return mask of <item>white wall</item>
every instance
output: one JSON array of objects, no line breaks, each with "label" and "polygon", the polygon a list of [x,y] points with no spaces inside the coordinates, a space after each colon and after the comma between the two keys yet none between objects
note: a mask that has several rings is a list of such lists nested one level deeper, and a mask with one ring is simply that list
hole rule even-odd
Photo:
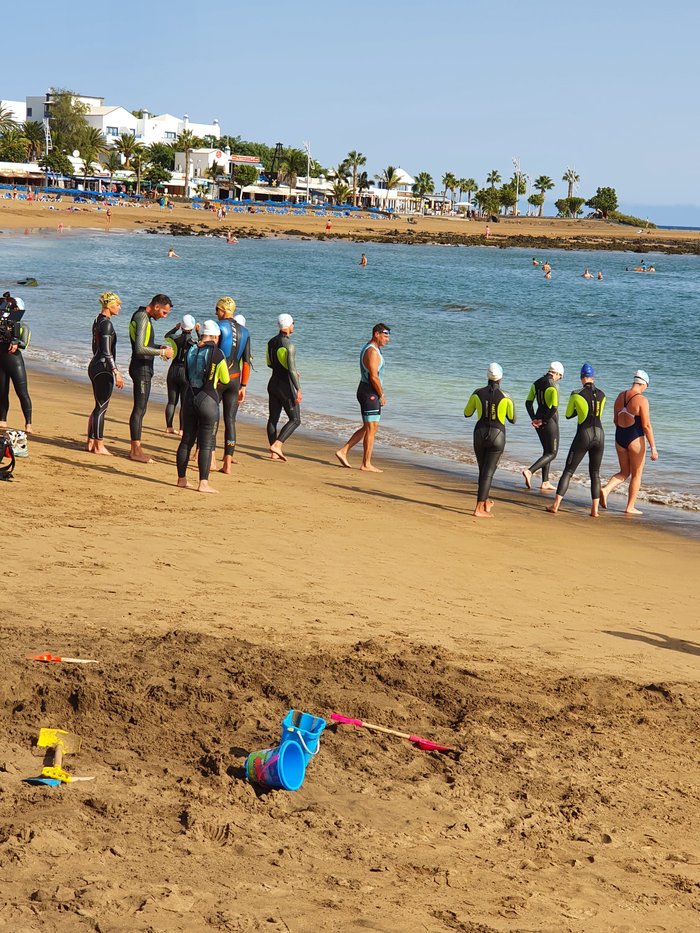
[{"label": "white wall", "polygon": [[26,106],[25,102],[0,99],[0,106],[1,106],[10,111],[13,117],[18,123],[22,123],[26,121]]}]

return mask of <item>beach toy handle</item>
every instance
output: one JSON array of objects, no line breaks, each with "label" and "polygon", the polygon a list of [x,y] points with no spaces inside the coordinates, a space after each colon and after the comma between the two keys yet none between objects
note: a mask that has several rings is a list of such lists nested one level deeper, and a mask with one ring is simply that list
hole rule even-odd
[{"label": "beach toy handle", "polygon": [[339,723],[346,724],[354,725],[358,727],[363,727],[364,725],[363,721],[344,716],[340,714],[334,712],[330,715],[332,720]]}]

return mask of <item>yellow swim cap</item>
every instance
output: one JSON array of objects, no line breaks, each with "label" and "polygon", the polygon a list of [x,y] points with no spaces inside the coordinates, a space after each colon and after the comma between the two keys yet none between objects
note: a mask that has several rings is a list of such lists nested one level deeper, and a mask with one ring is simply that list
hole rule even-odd
[{"label": "yellow swim cap", "polygon": [[221,310],[232,315],[234,311],[235,313],[236,305],[235,300],[229,296],[224,296],[219,299],[216,304],[216,309]]},{"label": "yellow swim cap", "polygon": [[101,306],[103,309],[107,307],[112,304],[118,303],[121,304],[121,299],[116,293],[112,292],[105,292],[99,295],[99,299]]}]

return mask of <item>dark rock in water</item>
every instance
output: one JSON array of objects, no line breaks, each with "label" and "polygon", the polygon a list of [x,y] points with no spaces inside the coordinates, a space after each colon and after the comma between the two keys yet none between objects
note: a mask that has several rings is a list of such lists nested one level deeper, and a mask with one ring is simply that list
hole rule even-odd
[{"label": "dark rock in water", "polygon": [[38,286],[38,281],[32,277],[25,278],[27,279],[17,281],[16,284],[29,287],[34,287]]}]

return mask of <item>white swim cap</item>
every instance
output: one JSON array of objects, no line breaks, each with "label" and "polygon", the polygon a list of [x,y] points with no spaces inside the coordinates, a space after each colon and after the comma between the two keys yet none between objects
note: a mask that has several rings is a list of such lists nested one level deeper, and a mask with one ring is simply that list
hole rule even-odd
[{"label": "white swim cap", "polygon": [[563,377],[564,375],[564,367],[562,363],[558,361],[551,361],[548,372],[550,373],[557,374]]},{"label": "white swim cap", "polygon": [[490,381],[500,381],[503,376],[503,369],[499,364],[494,362],[489,365],[487,371],[487,379]]},{"label": "white swim cap", "polygon": [[212,320],[208,320],[204,322],[202,330],[202,336],[220,336],[221,331],[219,326],[217,322]]},{"label": "white swim cap", "polygon": [[238,323],[242,326],[246,326],[246,318],[241,314],[238,314],[234,315],[233,320]]},{"label": "white swim cap", "polygon": [[285,329],[290,327],[293,325],[294,321],[293,317],[287,313],[283,313],[278,316],[278,325],[280,329]]},{"label": "white swim cap", "polygon": [[16,304],[17,309],[21,311],[25,311],[25,305],[24,301],[20,298],[15,296],[14,300]]},{"label": "white swim cap", "polygon": [[640,369],[635,372],[633,380],[633,384],[645,384],[648,386],[650,381],[647,372],[641,369]]},{"label": "white swim cap", "polygon": [[195,318],[191,315],[187,314],[183,316],[181,324],[183,330],[190,331],[195,328]]}]

